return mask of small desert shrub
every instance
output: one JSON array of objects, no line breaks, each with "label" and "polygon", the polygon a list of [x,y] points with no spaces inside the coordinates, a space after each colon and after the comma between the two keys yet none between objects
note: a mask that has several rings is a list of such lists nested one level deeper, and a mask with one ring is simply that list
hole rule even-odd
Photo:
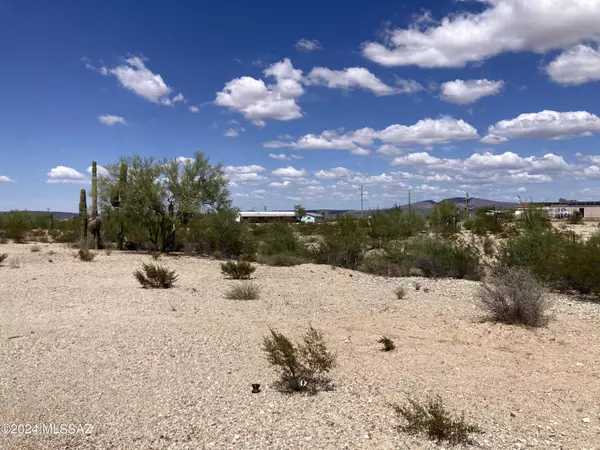
[{"label": "small desert shrub", "polygon": [[257,259],[259,263],[264,264],[271,266],[286,267],[294,266],[302,264],[306,262],[306,258],[292,254],[283,254],[279,254],[267,255],[259,255]]},{"label": "small desert shrub", "polygon": [[385,352],[391,351],[395,349],[395,345],[392,339],[391,339],[387,337],[383,336],[377,342],[383,345],[382,351],[387,351]]},{"label": "small desert shrub", "polygon": [[154,261],[158,261],[161,257],[162,256],[161,252],[153,252],[152,251],[151,256]]},{"label": "small desert shrub", "polygon": [[51,256],[55,254],[56,253],[55,251],[51,249],[52,250],[50,250],[46,253]]},{"label": "small desert shrub", "polygon": [[329,379],[327,375],[331,369],[335,367],[337,357],[327,349],[324,341],[323,334],[310,326],[301,342],[294,344],[283,334],[271,329],[270,336],[265,336],[262,348],[266,353],[268,362],[281,374],[277,385],[280,390],[291,392],[306,391],[315,392],[320,388],[329,388]]},{"label": "small desert shrub", "polygon": [[450,445],[465,444],[470,443],[470,434],[481,432],[480,428],[465,421],[464,413],[457,417],[452,414],[446,409],[440,396],[429,397],[423,405],[414,399],[408,399],[408,404],[403,406],[395,405],[394,409],[397,415],[406,422],[397,428],[404,433],[415,434],[423,433],[430,439],[438,442],[447,441]]},{"label": "small desert shrub", "polygon": [[41,247],[39,245],[35,244],[30,247],[30,251],[33,253],[34,252],[39,252],[41,251]]},{"label": "small desert shrub", "polygon": [[440,239],[429,237],[416,240],[408,244],[405,250],[412,267],[421,269],[425,277],[447,277],[472,280],[478,280],[482,277],[483,273],[480,256],[477,249],[474,245],[465,243],[455,243]]},{"label": "small desert shrub", "polygon": [[56,237],[54,237],[54,241],[58,243],[77,243],[79,240],[79,232],[77,231],[71,230],[67,230],[60,232],[56,229]]},{"label": "small desert shrub", "polygon": [[8,254],[6,253],[0,253],[0,264],[1,264],[5,261],[8,256]]},{"label": "small desert shrub", "polygon": [[420,291],[422,287],[420,282],[414,282],[414,284],[413,284],[416,291]]},{"label": "small desert shrub", "polygon": [[225,296],[227,299],[234,300],[255,300],[259,298],[259,293],[260,291],[259,286],[252,282],[244,282],[235,285],[227,291],[226,290]]},{"label": "small desert shrub", "polygon": [[221,270],[223,274],[231,277],[232,279],[245,280],[249,279],[251,275],[257,268],[247,261],[228,261],[221,264]]},{"label": "small desert shrub", "polygon": [[90,262],[94,259],[95,255],[95,254],[91,252],[86,248],[81,248],[78,252],[77,254],[80,260],[86,262]]},{"label": "small desert shrub", "polygon": [[425,229],[426,222],[423,216],[415,212],[403,213],[402,209],[396,207],[386,211],[373,211],[370,219],[368,229],[368,234],[372,241],[374,246],[378,248],[382,247],[385,241],[396,239],[402,239],[414,236],[418,234]]},{"label": "small desert shrub", "polygon": [[324,264],[351,269],[357,269],[362,263],[368,239],[364,228],[360,227],[359,222],[350,217],[341,216],[336,224],[328,227],[324,233],[322,242],[318,247],[312,251],[313,259],[316,264]]},{"label": "small desert shrub", "polygon": [[21,267],[21,262],[20,258],[15,256],[16,257],[11,258],[11,259],[9,262],[9,264],[10,268],[17,269]]},{"label": "small desert shrub", "polygon": [[490,320],[507,324],[516,324],[537,327],[546,325],[549,319],[547,312],[550,306],[544,286],[537,281],[533,274],[524,269],[514,268],[510,268],[499,271],[493,275],[490,280],[484,283],[479,295],[482,309],[488,314]]},{"label": "small desert shrub", "polygon": [[105,251],[106,256],[110,256],[111,255],[113,250],[111,248],[107,247],[106,246]]},{"label": "small desert shrub", "polygon": [[406,294],[406,291],[404,287],[400,286],[398,286],[394,291],[394,292],[398,300],[405,298]]},{"label": "small desert shrub", "polygon": [[486,236],[483,241],[483,250],[485,255],[491,257],[495,256],[496,250],[495,243],[492,237]]},{"label": "small desert shrub", "polygon": [[389,277],[401,277],[407,275],[407,269],[404,267],[390,260],[386,255],[376,254],[370,254],[364,258],[359,270],[363,272],[375,275]]},{"label": "small desert shrub", "polygon": [[135,277],[144,288],[171,288],[178,277],[175,271],[168,270],[164,267],[157,264],[147,264],[143,263],[142,270],[137,270],[133,273]]}]

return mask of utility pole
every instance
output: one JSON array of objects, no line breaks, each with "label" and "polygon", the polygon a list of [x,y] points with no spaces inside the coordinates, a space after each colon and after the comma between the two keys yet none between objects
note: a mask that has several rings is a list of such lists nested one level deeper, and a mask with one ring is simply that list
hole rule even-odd
[{"label": "utility pole", "polygon": [[267,207],[265,204],[264,209],[265,213],[267,211]]},{"label": "utility pole", "polygon": [[360,187],[361,205],[361,212],[360,216],[362,220],[363,217],[363,208],[364,190],[364,185],[361,185]]},{"label": "utility pole", "polygon": [[410,214],[411,211],[411,191],[409,188],[408,193],[408,208]]}]

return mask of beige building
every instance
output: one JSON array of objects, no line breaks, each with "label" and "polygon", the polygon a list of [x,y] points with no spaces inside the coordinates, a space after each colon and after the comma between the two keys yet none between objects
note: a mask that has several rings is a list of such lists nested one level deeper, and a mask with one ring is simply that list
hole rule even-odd
[{"label": "beige building", "polygon": [[[585,219],[600,219],[600,202],[588,201],[590,202],[582,201],[575,201],[571,202],[550,202],[538,204],[548,210],[549,216],[553,219],[565,219],[571,217],[573,214],[578,213]],[[522,206],[518,209],[522,210]]]}]

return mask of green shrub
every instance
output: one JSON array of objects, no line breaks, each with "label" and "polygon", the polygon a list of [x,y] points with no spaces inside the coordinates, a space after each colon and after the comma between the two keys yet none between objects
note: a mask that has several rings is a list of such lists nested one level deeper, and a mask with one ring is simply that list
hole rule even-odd
[{"label": "green shrub", "polygon": [[259,298],[259,293],[260,291],[259,286],[252,282],[245,282],[234,285],[225,294],[225,298],[233,300],[255,300]]},{"label": "green shrub", "polygon": [[416,434],[423,433],[430,439],[439,442],[447,441],[450,445],[465,444],[470,443],[470,434],[481,432],[480,428],[465,421],[464,413],[459,417],[454,416],[446,409],[440,396],[429,397],[423,405],[416,400],[410,398],[407,405],[402,406],[396,405],[394,408],[397,415],[406,422],[398,428],[399,430],[410,434]]},{"label": "green shrub", "polygon": [[250,263],[246,261],[228,261],[221,264],[221,270],[223,274],[231,277],[232,279],[245,280],[250,278],[251,274],[255,272],[256,269],[257,268]]},{"label": "green shrub", "polygon": [[526,204],[518,218],[518,223],[521,228],[531,231],[537,230],[538,231],[551,229],[552,225],[547,210],[540,205],[532,203]]},{"label": "green shrub", "polygon": [[395,207],[388,211],[376,211],[372,212],[368,227],[368,234],[373,243],[376,247],[382,247],[386,241],[397,239],[404,239],[410,237],[415,236],[425,229],[425,218],[421,215],[415,212],[410,212],[406,214],[399,208]]},{"label": "green shrub", "polygon": [[31,229],[30,218],[25,211],[20,211],[15,210],[4,213],[0,216],[1,220],[1,227],[4,231],[4,235],[7,239],[11,239],[16,243],[21,243],[25,242],[27,232]]},{"label": "green shrub", "polygon": [[276,223],[267,224],[260,227],[260,234],[262,242],[259,247],[260,253],[265,255],[284,254],[300,254],[305,251],[304,247],[294,233],[292,226],[284,222],[274,222]]},{"label": "green shrub", "polygon": [[254,260],[257,250],[257,246],[246,223],[240,222],[236,222],[236,214],[235,210],[222,209],[217,212],[203,214],[192,221],[189,225],[189,229],[186,237],[197,252],[207,255],[213,255],[217,253],[226,258],[242,258],[248,260]]},{"label": "green shrub", "polygon": [[389,259],[386,254],[370,254],[364,258],[359,268],[360,271],[374,275],[389,277],[397,277],[408,276],[407,268],[394,262]]},{"label": "green shrub", "polygon": [[135,270],[134,275],[143,288],[163,288],[165,289],[173,287],[174,282],[177,280],[178,276],[174,271],[169,270],[162,266],[158,265],[144,263],[141,270]]},{"label": "green shrub", "polygon": [[271,255],[260,255],[257,257],[257,261],[262,264],[265,264],[271,266],[287,267],[294,266],[302,264],[306,262],[306,258],[299,256],[291,254],[275,254]]},{"label": "green shrub", "polygon": [[574,290],[583,294],[600,294],[600,237],[592,236],[585,242],[572,233],[559,231],[534,229],[508,240],[502,250],[499,260],[500,266],[526,268],[547,284],[558,290]]},{"label": "green shrub", "polygon": [[450,234],[458,232],[460,228],[460,224],[461,210],[456,204],[450,201],[442,201],[442,202],[435,204],[427,216],[431,229],[438,232],[446,234]]},{"label": "green shrub", "polygon": [[323,240],[317,249],[312,250],[313,261],[318,264],[326,264],[351,269],[357,269],[361,264],[363,260],[367,242],[367,237],[364,228],[359,227],[359,222],[348,216],[341,216],[336,224],[329,226],[323,236]]},{"label": "green shrub", "polygon": [[324,341],[323,334],[310,326],[302,341],[295,345],[283,334],[271,329],[270,336],[265,337],[262,348],[266,353],[267,361],[279,371],[280,379],[277,385],[280,390],[293,392],[304,391],[316,392],[320,388],[329,388],[329,379],[326,375],[336,364],[336,355],[328,351]]},{"label": "green shrub", "polygon": [[498,272],[482,285],[479,296],[481,306],[490,321],[536,327],[545,326],[549,321],[548,310],[550,306],[545,289],[529,271],[519,268],[509,268]]}]

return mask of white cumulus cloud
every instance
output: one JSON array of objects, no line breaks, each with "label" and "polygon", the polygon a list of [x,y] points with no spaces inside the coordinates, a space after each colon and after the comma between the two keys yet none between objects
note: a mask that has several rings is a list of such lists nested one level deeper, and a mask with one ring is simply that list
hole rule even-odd
[{"label": "white cumulus cloud", "polygon": [[546,110],[536,113],[521,114],[515,119],[501,121],[489,127],[487,136],[481,142],[492,144],[505,142],[509,139],[536,139],[559,140],[591,135],[600,132],[600,117],[585,111],[567,112],[559,112]]},{"label": "white cumulus cloud", "polygon": [[173,89],[166,84],[161,75],[154,73],[146,67],[144,60],[140,57],[131,57],[125,60],[125,63],[114,68],[100,67],[100,73],[104,75],[114,75],[123,87],[133,92],[137,95],[155,103],[171,105],[172,101],[168,98]]},{"label": "white cumulus cloud", "polygon": [[192,113],[198,113],[199,111],[199,107],[195,106],[190,106],[189,109]]},{"label": "white cumulus cloud", "polygon": [[302,38],[295,45],[296,49],[300,51],[307,52],[311,52],[313,51],[322,49],[322,47],[319,41],[317,40],[310,40]]},{"label": "white cumulus cloud", "polygon": [[0,176],[0,183],[7,182],[14,182],[14,180],[13,180],[7,176]]},{"label": "white cumulus cloud", "polygon": [[394,87],[386,84],[365,68],[359,67],[346,68],[342,70],[333,70],[323,67],[314,67],[305,79],[305,83],[309,85],[320,85],[332,88],[350,89],[355,88],[359,88],[371,91],[378,96],[384,96],[405,93],[415,92],[423,89],[421,85],[415,81],[409,80],[399,80],[399,87]]},{"label": "white cumulus cloud", "polygon": [[476,80],[458,80],[446,82],[441,85],[441,98],[448,102],[459,104],[469,104],[474,103],[483,97],[496,95],[501,92],[504,84],[504,81],[490,81],[486,79]]},{"label": "white cumulus cloud", "polygon": [[[267,148],[281,148],[286,147],[304,150],[348,150],[356,154],[367,154],[368,150],[363,147],[371,147],[376,139],[385,144],[396,145],[419,145],[426,146],[451,142],[477,139],[479,136],[474,128],[463,120],[457,120],[450,117],[444,117],[437,119],[424,119],[411,126],[394,124],[382,130],[376,130],[369,128],[364,128],[346,133],[342,133],[332,130],[326,130],[319,135],[309,134],[301,137],[295,141],[269,141],[262,145]],[[379,153],[384,154],[393,154],[392,147],[386,147]]]},{"label": "white cumulus cloud", "polygon": [[282,178],[297,178],[304,177],[308,174],[305,169],[298,170],[291,166],[288,166],[284,168],[279,168],[271,172],[272,175]]},{"label": "white cumulus cloud", "polygon": [[48,178],[47,183],[86,183],[90,181],[85,175],[70,167],[64,166],[63,165],[52,168],[47,174]]},{"label": "white cumulus cloud", "polygon": [[407,28],[388,30],[383,43],[369,42],[363,44],[362,52],[365,57],[384,66],[399,66],[416,65],[423,68],[446,67],[462,67],[471,62],[477,62],[507,52],[531,51],[541,53],[554,49],[564,49],[588,40],[600,38],[600,2],[593,0],[480,0],[484,10],[476,13],[466,12],[449,15],[435,22],[428,13],[423,15]]},{"label": "white cumulus cloud", "polygon": [[107,125],[111,126],[118,123],[125,125],[127,125],[126,121],[125,120],[122,116],[110,115],[101,115],[97,117],[100,122]]},{"label": "white cumulus cloud", "polygon": [[562,53],[551,62],[545,69],[550,78],[555,82],[562,85],[580,85],[589,82],[600,80],[600,51],[596,48],[586,45],[579,45]]},{"label": "white cumulus cloud", "polygon": [[266,85],[265,81],[246,76],[234,79],[225,84],[223,90],[217,93],[214,102],[217,105],[229,108],[231,110],[240,112],[246,118],[258,126],[264,126],[266,119],[285,121],[297,119],[303,116],[300,107],[295,100],[303,94],[304,90],[300,82],[302,75],[302,71],[294,69],[290,60],[287,58],[270,66],[263,72],[266,78],[273,78],[275,83]]}]

